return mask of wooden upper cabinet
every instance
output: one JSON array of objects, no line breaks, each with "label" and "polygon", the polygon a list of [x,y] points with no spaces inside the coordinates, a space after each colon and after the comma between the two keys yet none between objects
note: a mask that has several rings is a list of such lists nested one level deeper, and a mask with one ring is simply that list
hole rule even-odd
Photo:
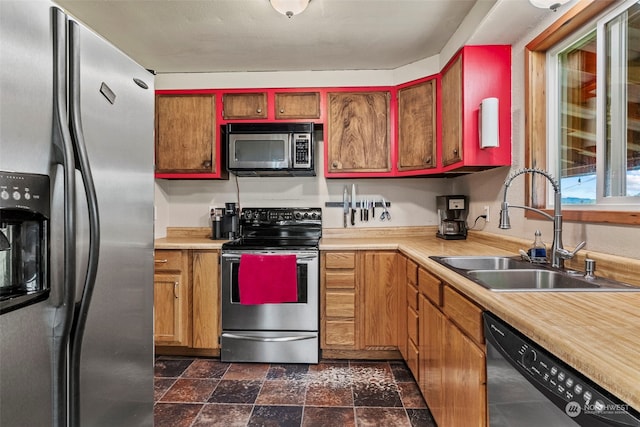
[{"label": "wooden upper cabinet", "polygon": [[447,166],[462,160],[462,58],[460,55],[442,76],[442,162],[443,166]]},{"label": "wooden upper cabinet", "polygon": [[275,119],[316,119],[320,118],[320,96],[319,92],[275,92]]},{"label": "wooden upper cabinet", "polygon": [[[441,154],[442,168],[446,171],[457,171],[472,172],[500,166],[511,165],[511,45],[479,45],[477,46],[464,46],[444,68],[441,77],[441,101],[442,147]],[[498,101],[498,114],[490,113],[485,117],[498,131],[498,147],[480,148],[480,106],[483,100],[495,97]]]},{"label": "wooden upper cabinet", "polygon": [[268,114],[267,103],[267,92],[253,92],[251,93],[225,93],[223,96],[223,119],[266,119]]},{"label": "wooden upper cabinet", "polygon": [[216,127],[215,96],[211,94],[201,95],[164,95],[156,95],[156,136],[155,153],[156,173],[216,173]]},{"label": "wooden upper cabinet", "polygon": [[328,111],[327,126],[327,151],[328,173],[337,172],[390,172],[390,116],[389,112],[390,94],[387,90],[378,92],[336,92],[327,94]]},{"label": "wooden upper cabinet", "polygon": [[403,88],[398,91],[398,171],[408,170],[427,169],[436,167],[436,80],[432,79],[418,84]]}]

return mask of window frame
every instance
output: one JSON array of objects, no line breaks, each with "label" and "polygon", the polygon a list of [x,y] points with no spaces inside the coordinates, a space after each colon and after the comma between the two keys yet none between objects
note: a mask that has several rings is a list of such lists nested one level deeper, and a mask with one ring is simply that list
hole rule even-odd
[{"label": "window frame", "polygon": [[[573,7],[538,35],[525,46],[525,166],[532,168],[547,169],[547,53],[552,47],[583,27],[613,4],[618,3],[617,0],[581,0]],[[595,209],[564,209],[562,213],[564,221],[570,221],[627,225],[640,225],[640,212],[634,211],[604,210],[599,206]],[[537,208],[552,214],[552,210],[547,208],[547,196],[546,183],[528,174],[525,177],[525,202],[527,206]],[[525,211],[526,218],[536,219],[540,217],[533,212]]]}]

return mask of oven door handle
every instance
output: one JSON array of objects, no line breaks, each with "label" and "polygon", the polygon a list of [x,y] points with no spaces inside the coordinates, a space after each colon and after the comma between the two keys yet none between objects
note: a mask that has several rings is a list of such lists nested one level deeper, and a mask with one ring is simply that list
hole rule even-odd
[{"label": "oven door handle", "polygon": [[[318,254],[295,254],[298,261],[310,261],[314,260],[318,258]],[[242,255],[234,253],[232,254],[226,253],[222,253],[222,258],[234,261],[236,260],[239,261]],[[262,254],[266,255],[270,254],[277,255],[286,255],[273,252],[266,252],[262,253],[250,252],[253,254],[258,254],[258,255]]]},{"label": "oven door handle", "polygon": [[307,334],[291,336],[277,337],[265,337],[249,335],[241,335],[229,333],[222,333],[222,337],[234,339],[246,340],[250,341],[269,342],[287,342],[298,341],[317,338],[317,334]]}]

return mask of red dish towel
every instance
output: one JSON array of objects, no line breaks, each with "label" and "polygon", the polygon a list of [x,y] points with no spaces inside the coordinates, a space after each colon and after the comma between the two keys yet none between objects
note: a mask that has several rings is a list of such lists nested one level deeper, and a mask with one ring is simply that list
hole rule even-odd
[{"label": "red dish towel", "polygon": [[296,255],[270,255],[242,254],[238,274],[238,280],[240,299],[240,303],[245,305],[256,304],[278,303],[297,302],[297,274]]}]

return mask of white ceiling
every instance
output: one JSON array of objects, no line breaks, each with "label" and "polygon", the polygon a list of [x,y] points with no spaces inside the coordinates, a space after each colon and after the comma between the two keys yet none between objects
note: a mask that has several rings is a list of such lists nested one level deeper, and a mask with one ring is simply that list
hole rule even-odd
[{"label": "white ceiling", "polygon": [[[476,0],[312,0],[305,12],[290,19],[272,9],[268,0],[117,0],[57,0],[58,4],[109,40],[144,66],[159,73],[188,72],[287,71],[318,70],[382,70],[393,69],[439,54],[475,5]],[[534,8],[525,0],[498,0],[502,12],[497,16],[505,16],[508,20],[484,26],[484,41],[493,39],[487,32],[497,34],[492,43],[511,43],[519,33],[550,12]]]}]

